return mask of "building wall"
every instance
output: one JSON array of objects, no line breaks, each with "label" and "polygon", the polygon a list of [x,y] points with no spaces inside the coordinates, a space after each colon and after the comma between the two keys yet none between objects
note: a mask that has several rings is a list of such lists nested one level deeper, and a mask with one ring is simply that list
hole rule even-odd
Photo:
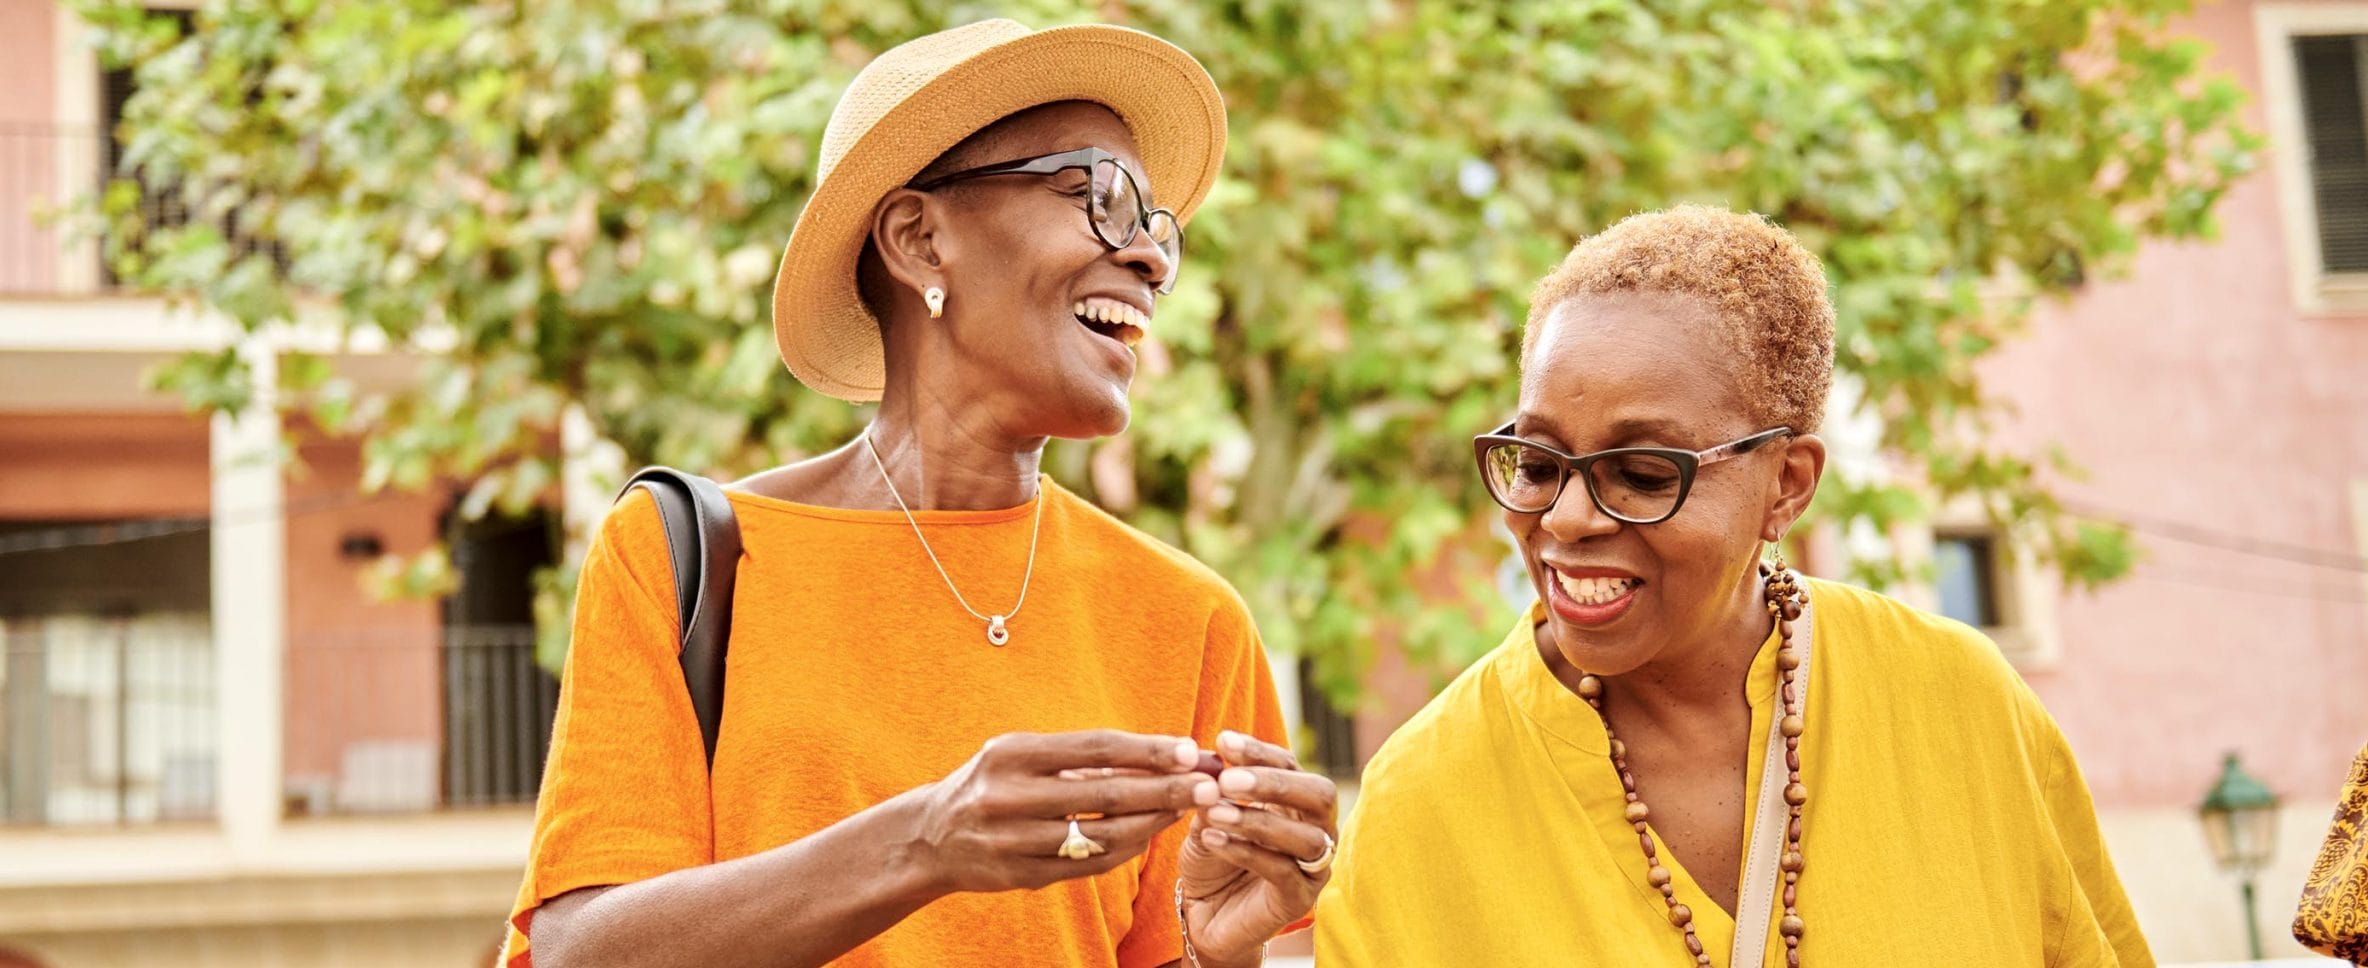
[{"label": "building wall", "polygon": [[341,549],[346,537],[375,537],[387,554],[416,555],[436,544],[441,496],[412,493],[360,494],[361,456],[355,442],[312,439],[299,449],[300,464],[287,483],[288,677],[285,686],[288,723],[284,769],[291,795],[313,809],[323,805],[314,799],[356,781],[380,783],[383,803],[414,801],[417,792],[432,793],[440,741],[441,624],[437,603],[431,600],[377,601],[363,581],[376,559],[348,558]]},{"label": "building wall", "polygon": [[[2244,935],[2233,881],[2212,866],[2193,813],[2228,750],[2288,802],[2274,866],[2262,876],[2257,917],[2271,953],[2299,953],[2285,929],[2348,761],[2368,738],[2368,578],[2356,564],[2367,554],[2357,489],[2368,479],[2368,317],[2305,315],[2288,286],[2291,261],[2317,266],[2317,251],[2289,251],[2276,163],[2239,182],[2220,207],[2218,240],[2145,247],[2122,278],[2096,279],[2070,302],[2043,307],[1987,371],[1992,387],[2020,408],[2008,437],[2027,444],[2060,443],[2088,471],[2085,479],[2060,482],[2060,492],[2079,509],[2135,522],[2145,557],[2132,576],[2092,593],[2066,593],[2054,602],[2060,657],[2024,674],[2068,735],[2098,802],[2107,838],[2149,937],[2165,960],[2239,957]],[[2248,128],[2267,132],[2264,70],[2293,70],[2290,61],[2261,62],[2253,3],[2206,4],[2182,30],[2208,42],[2212,68],[2230,73],[2256,95],[2245,110]],[[2298,146],[2272,142],[2267,158]]]},{"label": "building wall", "polygon": [[[2190,805],[2213,782],[2223,750],[2241,750],[2248,769],[2288,796],[2330,799],[2350,757],[2368,737],[2368,583],[2359,571],[2297,563],[2303,548],[2359,558],[2352,488],[2368,476],[2368,317],[2307,318],[2295,310],[2286,285],[2289,259],[2317,260],[2316,252],[2286,252],[2274,170],[2240,182],[2220,209],[2222,236],[2217,242],[2148,246],[2125,279],[2094,282],[2071,304],[2044,309],[1992,370],[1995,387],[2021,407],[2020,438],[2062,443],[2090,474],[2060,488],[2077,505],[2139,522],[2147,558],[2130,579],[2061,601],[2062,663],[2026,675],[2070,735],[2101,805],[2138,808]],[[2191,28],[2212,45],[2212,64],[2261,91],[2250,3],[2206,6]],[[2258,96],[2246,112],[2251,128],[2266,129]]]},{"label": "building wall", "polygon": [[205,517],[210,509],[209,432],[204,419],[175,413],[16,412],[0,415],[0,520],[107,520],[162,517]]},{"label": "building wall", "polygon": [[0,57],[0,125],[15,123],[45,123],[51,119],[55,106],[57,69],[51,39],[54,35],[56,18],[60,15],[53,0],[0,0],[0,38],[5,38],[6,57]]},{"label": "building wall", "polygon": [[41,230],[35,218],[45,203],[58,200],[57,179],[62,161],[89,154],[62,141],[52,126],[58,100],[58,67],[54,39],[61,14],[51,0],[0,0],[0,291],[40,290],[54,281],[59,249],[52,234]]}]

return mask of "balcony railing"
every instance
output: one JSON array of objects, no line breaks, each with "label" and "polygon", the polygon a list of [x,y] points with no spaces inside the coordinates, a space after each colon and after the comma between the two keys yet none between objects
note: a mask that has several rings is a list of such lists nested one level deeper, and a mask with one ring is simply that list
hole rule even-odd
[{"label": "balcony railing", "polygon": [[[557,699],[557,681],[535,664],[531,626],[438,627],[424,622],[416,627],[301,634],[288,644],[283,693],[283,802],[288,815],[394,814],[533,802]],[[0,629],[0,823],[46,826],[111,826],[213,818],[219,706],[214,643],[204,615],[113,617],[70,615],[8,620]]]},{"label": "balcony railing", "polygon": [[[102,240],[67,224],[59,214],[96,197],[117,170],[116,144],[103,130],[85,127],[0,122],[0,296],[86,295],[118,290],[120,285],[104,262]],[[153,228],[186,225],[192,216],[178,184],[133,174],[141,184],[136,206],[142,227]],[[286,258],[270,244],[241,231],[235,212],[222,223],[237,256],[269,250],[285,268]]]},{"label": "balcony railing", "polygon": [[486,625],[445,628],[363,630],[301,637],[291,643],[288,656],[286,742],[287,810],[293,815],[417,812],[439,808],[531,803],[537,791],[557,697],[557,681],[535,664],[532,626]]}]

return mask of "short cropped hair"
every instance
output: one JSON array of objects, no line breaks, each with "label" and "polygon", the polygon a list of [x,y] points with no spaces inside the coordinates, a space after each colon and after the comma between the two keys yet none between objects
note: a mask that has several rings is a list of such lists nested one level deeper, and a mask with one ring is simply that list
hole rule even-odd
[{"label": "short cropped hair", "polygon": [[1763,217],[1695,204],[1631,216],[1578,244],[1534,289],[1524,335],[1523,354],[1527,356],[1547,314],[1575,295],[1626,292],[1682,294],[1703,299],[1716,311],[1724,338],[1744,361],[1745,394],[1760,419],[1807,434],[1820,428],[1831,383],[1834,354],[1834,313],[1821,263],[1789,233]]}]

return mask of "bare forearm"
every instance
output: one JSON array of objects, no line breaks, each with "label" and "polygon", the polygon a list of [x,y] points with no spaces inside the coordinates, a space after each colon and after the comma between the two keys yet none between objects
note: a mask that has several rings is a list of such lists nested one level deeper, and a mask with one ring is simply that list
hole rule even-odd
[{"label": "bare forearm", "polygon": [[911,814],[917,795],[910,791],[791,844],[737,860],[680,871],[605,891],[569,917],[563,947],[548,952],[536,941],[537,963],[555,968],[799,968],[823,964],[883,932],[945,893],[912,849]]}]

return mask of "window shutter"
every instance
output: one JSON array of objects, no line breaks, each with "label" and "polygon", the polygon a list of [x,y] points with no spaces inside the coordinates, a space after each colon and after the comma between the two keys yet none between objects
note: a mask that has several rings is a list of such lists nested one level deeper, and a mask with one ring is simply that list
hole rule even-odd
[{"label": "window shutter", "polygon": [[2359,66],[2360,36],[2300,36],[2293,39],[2300,83],[2323,270],[2330,273],[2368,271],[2368,115],[2364,115]]}]

